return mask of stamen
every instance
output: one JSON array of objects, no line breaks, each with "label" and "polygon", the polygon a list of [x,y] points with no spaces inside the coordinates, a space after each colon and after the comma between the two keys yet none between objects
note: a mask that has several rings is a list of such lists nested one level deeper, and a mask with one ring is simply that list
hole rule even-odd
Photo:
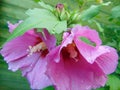
[{"label": "stamen", "polygon": [[78,54],[76,50],[75,49],[75,44],[73,42],[71,45],[70,43],[67,47],[68,52],[70,53],[70,57],[73,58],[77,57]]},{"label": "stamen", "polygon": [[67,52],[69,53],[69,57],[72,58],[73,58],[74,61],[77,62],[79,61],[78,56],[78,51],[76,49],[76,45],[73,43],[69,44],[68,44],[66,48]]},{"label": "stamen", "polygon": [[30,49],[26,50],[29,52],[28,56],[32,55],[33,53],[38,52],[41,50],[43,50],[47,49],[46,44],[43,42],[42,42],[38,43],[38,44],[34,46],[29,46],[28,48]]}]

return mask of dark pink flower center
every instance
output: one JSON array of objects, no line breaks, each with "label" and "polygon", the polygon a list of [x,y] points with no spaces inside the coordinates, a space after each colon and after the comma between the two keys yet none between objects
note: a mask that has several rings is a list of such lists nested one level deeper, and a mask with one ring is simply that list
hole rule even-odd
[{"label": "dark pink flower center", "polygon": [[67,47],[63,47],[62,51],[61,52],[64,59],[66,59],[73,58],[73,59],[77,58],[79,52],[78,51],[75,44],[73,43],[69,44],[68,43]]}]

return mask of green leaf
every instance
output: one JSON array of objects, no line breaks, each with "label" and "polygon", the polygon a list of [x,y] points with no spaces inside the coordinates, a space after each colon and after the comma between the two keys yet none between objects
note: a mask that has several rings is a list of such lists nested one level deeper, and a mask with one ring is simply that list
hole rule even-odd
[{"label": "green leaf", "polygon": [[16,28],[8,39],[7,41],[8,41],[20,35],[21,35],[30,29],[35,28],[47,28],[50,33],[53,34],[58,33],[58,34],[68,29],[66,29],[67,27],[67,22],[65,21],[60,21],[53,15],[55,14],[53,14],[49,11],[48,10],[35,8],[36,9],[31,10],[31,9],[26,12],[30,17],[29,17],[25,20]]},{"label": "green leaf", "polygon": [[107,6],[112,2],[105,2],[107,3],[103,3],[99,5],[91,5],[89,9],[88,7],[88,9],[83,11],[80,16],[80,19],[84,21],[85,20],[89,20],[93,18],[94,17],[99,14],[102,6]]},{"label": "green leaf", "polygon": [[109,87],[107,86],[102,87],[94,90],[109,90]]},{"label": "green leaf", "polygon": [[55,10],[54,9],[52,6],[48,5],[41,1],[40,3],[39,1],[40,6],[51,11]]},{"label": "green leaf", "polygon": [[93,46],[96,46],[96,44],[87,38],[85,37],[80,37],[80,41],[81,40],[86,43]]},{"label": "green leaf", "polygon": [[59,21],[55,26],[53,32],[55,32],[54,35],[55,33],[60,34],[61,32],[62,31],[66,31],[67,27],[67,23],[64,19],[64,21]]},{"label": "green leaf", "polygon": [[49,86],[43,89],[44,90],[55,90],[53,86]]},{"label": "green leaf", "polygon": [[113,18],[117,18],[120,17],[120,5],[116,6],[113,8],[111,13]]},{"label": "green leaf", "polygon": [[120,90],[120,84],[119,86],[120,82],[120,78],[116,77],[118,76],[113,75],[109,75],[107,83],[108,86],[110,86],[110,89],[108,90]]},{"label": "green leaf", "polygon": [[77,0],[42,0],[46,3],[50,3],[48,4],[55,6],[59,3],[61,3],[67,5],[69,9],[74,10],[78,9],[79,8],[79,4]]},{"label": "green leaf", "polygon": [[42,0],[33,0],[36,2],[40,2]]},{"label": "green leaf", "polygon": [[101,25],[100,23],[95,20],[92,20],[96,25],[98,28],[100,32],[104,32],[104,30]]},{"label": "green leaf", "polygon": [[81,13],[80,18],[81,19],[84,21],[84,20],[88,20],[94,17],[98,14],[99,14],[100,9],[100,5],[92,5],[91,7],[86,10],[85,10]]},{"label": "green leaf", "polygon": [[117,68],[115,72],[118,74],[120,74],[120,59],[118,60],[119,62]]},{"label": "green leaf", "polygon": [[26,14],[31,17],[37,17],[35,16],[44,17],[50,17],[54,19],[56,19],[56,18],[53,13],[48,10],[44,9],[34,8],[35,9],[30,9],[26,11]]}]

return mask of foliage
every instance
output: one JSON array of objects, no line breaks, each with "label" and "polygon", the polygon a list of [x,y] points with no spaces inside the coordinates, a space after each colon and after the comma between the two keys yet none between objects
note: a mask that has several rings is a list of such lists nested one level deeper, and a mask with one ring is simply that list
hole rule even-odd
[{"label": "foliage", "polygon": [[109,78],[107,84],[110,88],[109,90],[120,90],[120,84],[119,86],[120,80],[119,76],[115,75],[109,75]]}]

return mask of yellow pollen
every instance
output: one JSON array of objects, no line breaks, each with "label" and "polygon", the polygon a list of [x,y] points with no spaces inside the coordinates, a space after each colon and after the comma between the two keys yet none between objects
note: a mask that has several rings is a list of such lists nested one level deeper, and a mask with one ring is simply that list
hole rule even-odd
[{"label": "yellow pollen", "polygon": [[28,56],[32,55],[33,53],[38,52],[41,50],[43,50],[47,49],[46,44],[43,42],[42,42],[38,43],[38,44],[34,46],[30,46],[27,48],[30,48],[26,51],[30,51],[29,52]]}]

